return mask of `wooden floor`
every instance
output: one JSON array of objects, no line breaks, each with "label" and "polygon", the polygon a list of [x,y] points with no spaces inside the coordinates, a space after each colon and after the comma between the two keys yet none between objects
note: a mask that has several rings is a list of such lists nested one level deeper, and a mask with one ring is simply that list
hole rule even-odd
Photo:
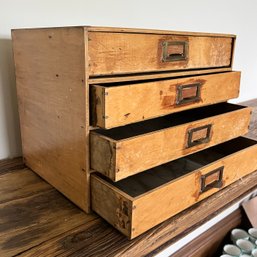
[{"label": "wooden floor", "polygon": [[[57,191],[35,174],[28,168],[22,166],[21,157],[11,161],[0,161],[0,257],[7,256],[92,256],[152,256],[184,236],[196,228],[217,215],[220,212],[253,190],[257,188],[257,172],[252,173],[241,180],[236,182],[212,196],[159,225],[135,239],[131,241],[128,240],[116,230],[95,214],[85,214]],[[257,107],[253,113],[253,118],[251,123],[249,136],[257,139]],[[247,102],[246,105],[257,106],[257,101]]]}]

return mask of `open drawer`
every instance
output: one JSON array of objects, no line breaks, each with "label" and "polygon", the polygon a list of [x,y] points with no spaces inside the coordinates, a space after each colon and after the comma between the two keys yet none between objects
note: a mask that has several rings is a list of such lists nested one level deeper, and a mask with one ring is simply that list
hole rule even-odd
[{"label": "open drawer", "polygon": [[91,121],[92,125],[107,129],[141,121],[173,113],[189,109],[226,101],[230,99],[238,97],[240,80],[240,72],[226,72],[221,73],[180,78],[166,79],[143,82],[110,83],[99,85],[91,85]]},{"label": "open drawer", "polygon": [[123,233],[130,238],[134,238],[158,224],[216,192],[257,169],[257,141],[242,137],[240,137],[210,148],[154,168],[115,183],[102,176],[95,173],[91,175],[91,191],[92,209]]},{"label": "open drawer", "polygon": [[229,140],[245,134],[248,130],[251,108],[227,103],[223,103],[172,114],[159,118],[146,121],[108,130],[99,129],[90,132],[90,161],[91,169],[98,171],[114,181],[117,181],[127,177],[170,161]]}]

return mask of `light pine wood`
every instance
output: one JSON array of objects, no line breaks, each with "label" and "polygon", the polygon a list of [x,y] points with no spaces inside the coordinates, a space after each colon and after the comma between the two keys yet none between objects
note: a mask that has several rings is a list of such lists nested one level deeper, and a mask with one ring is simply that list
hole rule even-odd
[{"label": "light pine wood", "polygon": [[[223,178],[223,183],[222,188],[227,186],[246,175],[257,169],[257,163],[253,161],[257,153],[257,146],[256,142],[248,144],[249,140],[245,139],[245,147],[241,137],[238,142],[242,145],[240,150],[224,156],[216,161],[208,163],[202,167],[192,172],[169,182],[157,188],[151,190],[131,199],[131,196],[114,187],[116,186],[109,183],[96,175],[92,175],[92,194],[95,195],[92,199],[93,209],[109,222],[122,232],[124,233],[124,226],[120,227],[116,224],[126,224],[126,230],[125,234],[133,238],[139,235],[170,217],[213,194],[219,190],[218,188],[212,188],[205,192],[201,193],[200,177],[205,175],[218,168],[224,165]],[[126,217],[120,215],[121,212],[124,213],[124,208],[121,210],[124,205],[129,207],[125,209]],[[111,193],[112,197],[109,199],[103,196]],[[119,205],[112,203],[123,202]],[[126,218],[131,216],[130,220]],[[222,145],[220,150],[222,153]],[[208,152],[208,149],[204,151]]]},{"label": "light pine wood", "polygon": [[[110,35],[133,39],[137,34],[148,40],[148,36],[160,39],[172,39],[198,40],[203,39],[207,50],[210,41],[218,43],[222,42],[222,46],[218,52],[214,48],[212,52],[215,64],[219,65],[222,52],[222,59],[230,61],[230,57],[223,53],[229,48],[227,42],[234,44],[235,35],[228,35],[201,33],[194,33],[151,30],[91,27],[87,26],[71,27],[24,29],[12,30],[14,56],[16,71],[16,76],[24,159],[25,164],[31,168],[84,210],[88,212],[90,208],[89,185],[89,176],[90,172],[89,161],[89,98],[88,85],[95,82],[90,80],[93,59],[100,56],[95,51],[100,42],[92,49],[92,39],[88,35]],[[141,75],[134,74],[130,80],[154,78],[159,73],[159,78],[169,75],[164,72],[160,73],[161,70],[171,70],[167,68],[154,70],[155,74],[148,73],[149,70],[141,71]],[[219,67],[195,71],[188,71],[174,72],[168,76],[184,75],[217,71],[231,70],[230,64],[226,67]],[[120,77],[115,73],[113,77],[108,77],[104,82],[124,80],[126,77]],[[129,70],[127,75],[138,71]],[[171,51],[177,51],[176,47]]]},{"label": "light pine wood", "polygon": [[147,73],[133,74],[127,74],[118,76],[112,76],[94,77],[90,77],[88,81],[89,81],[89,84],[102,84],[109,83],[122,82],[126,82],[148,80],[160,79],[167,78],[167,79],[180,77],[185,76],[199,75],[206,74],[223,72],[227,72],[232,70],[231,66],[230,68],[222,68],[195,70],[179,71],[175,72],[177,71],[168,72],[170,71],[162,72]]},{"label": "light pine wood", "polygon": [[[95,130],[91,132],[90,139],[90,147],[91,151],[90,160],[91,168],[107,176],[114,181],[117,181],[132,175],[175,159],[223,142],[236,137],[246,134],[248,130],[251,108],[244,108],[229,104],[222,104],[219,108],[223,110],[214,116],[209,116],[192,121],[187,120],[189,115],[195,115],[195,111],[189,113],[185,119],[185,113],[179,114],[181,123],[173,125],[171,121],[179,119],[172,116],[164,118],[171,123],[169,127],[160,129],[160,125],[165,123],[164,119],[159,118],[160,124],[152,122],[147,123],[132,125],[107,131],[101,131]],[[201,127],[206,125],[211,125],[210,140],[188,148],[188,134],[190,130]],[[146,133],[147,126],[153,126],[153,131]],[[196,110],[201,113],[200,118],[206,107]],[[232,108],[230,111],[223,113],[227,107]],[[216,109],[218,106],[212,106],[207,110]],[[133,132],[138,135],[133,136]],[[140,133],[141,129],[144,132]]]},{"label": "light pine wood", "polygon": [[[76,26],[56,27],[50,27],[54,29],[65,28],[69,28],[74,29],[83,27],[86,31],[103,32],[111,32],[115,33],[118,32],[129,33],[150,34],[162,34],[183,35],[201,36],[218,37],[227,37],[236,38],[235,34],[215,33],[201,32],[183,31],[163,30],[156,29],[140,28],[130,28],[112,27],[92,26],[85,25],[83,26]],[[22,30],[26,30],[45,29],[48,29],[45,27],[40,27],[42,28],[36,27],[38,28],[26,28]]]},{"label": "light pine wood", "polygon": [[[111,84],[103,85],[93,85],[91,89],[92,91],[92,96],[91,100],[93,104],[92,109],[93,125],[104,128],[109,128],[126,125],[127,124],[144,120],[184,110],[211,104],[226,101],[230,99],[238,97],[240,81],[240,72],[228,72],[216,74],[206,75],[175,79],[171,79],[140,83],[120,85]],[[180,104],[176,103],[178,96],[178,87],[184,85],[191,85],[196,83],[200,83],[200,99],[188,103]]]},{"label": "light pine wood", "polygon": [[194,32],[178,31],[164,30],[150,29],[130,28],[107,27],[93,26],[86,26],[86,27],[88,31],[103,32],[119,32],[130,33],[149,34],[163,34],[182,35],[199,36],[218,37],[229,37],[236,38],[236,35],[230,34],[213,33],[199,32]]},{"label": "light pine wood", "polygon": [[[192,69],[227,67],[231,67],[233,43],[234,38],[224,37],[190,36],[145,34],[125,33],[93,32],[89,32],[89,42],[88,46],[90,58],[89,61],[89,76],[112,75],[118,74],[141,73],[157,71],[172,71]],[[163,61],[163,53],[162,46],[163,42],[173,42],[178,41],[187,42],[188,46],[188,56],[186,60],[169,62],[170,61]]]},{"label": "light pine wood", "polygon": [[87,73],[86,69],[87,35],[82,28],[37,29],[31,30],[13,30],[12,33],[18,98],[24,161],[27,165],[55,187],[85,211],[89,211],[89,194],[88,137],[89,130]]}]

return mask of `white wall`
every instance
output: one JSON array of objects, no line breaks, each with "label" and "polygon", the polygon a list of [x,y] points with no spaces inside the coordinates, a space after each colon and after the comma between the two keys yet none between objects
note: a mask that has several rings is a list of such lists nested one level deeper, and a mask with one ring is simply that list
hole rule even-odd
[{"label": "white wall", "polygon": [[15,84],[10,35],[11,28],[34,27],[78,25],[88,25],[151,28],[173,30],[231,33],[238,35],[234,65],[234,70],[242,70],[241,93],[240,98],[236,101],[242,101],[257,97],[257,74],[257,2],[253,0],[214,0],[197,0],[193,1],[179,0],[111,0],[107,1],[93,0],[74,0],[70,1],[64,0],[0,0],[0,159],[16,156],[21,154],[19,127],[17,108],[17,102],[15,90]]}]

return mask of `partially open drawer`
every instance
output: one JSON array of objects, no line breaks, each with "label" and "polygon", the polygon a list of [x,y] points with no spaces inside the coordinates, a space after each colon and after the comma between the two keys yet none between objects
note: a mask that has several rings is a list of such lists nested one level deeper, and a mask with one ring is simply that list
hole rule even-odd
[{"label": "partially open drawer", "polygon": [[92,205],[92,209],[123,233],[130,238],[134,238],[163,221],[207,197],[233,182],[257,169],[257,141],[241,137],[229,141],[202,151],[157,167],[115,183],[95,173],[91,175]]},{"label": "partially open drawer", "polygon": [[90,162],[91,168],[105,175],[114,181],[117,181],[132,175],[178,158],[223,142],[247,133],[250,117],[251,108],[227,103],[223,103],[172,114],[164,117],[146,121],[108,130],[95,130],[90,133]]},{"label": "partially open drawer", "polygon": [[226,72],[222,73],[171,79],[157,80],[145,82],[110,83],[99,85],[91,85],[91,111],[92,125],[107,129],[153,118],[193,108],[226,101],[230,99],[238,97],[240,80],[240,72]]}]

